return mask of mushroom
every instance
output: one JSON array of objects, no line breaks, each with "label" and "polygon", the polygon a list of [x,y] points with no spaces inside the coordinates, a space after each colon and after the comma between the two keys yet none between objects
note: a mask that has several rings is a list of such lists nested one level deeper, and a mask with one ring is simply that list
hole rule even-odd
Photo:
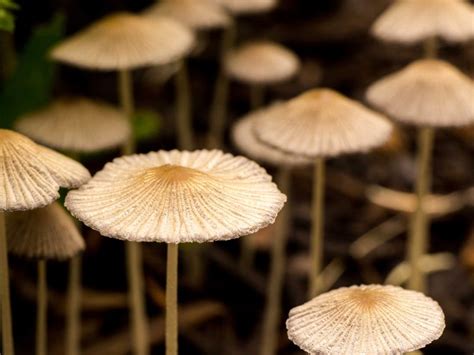
[{"label": "mushroom", "polygon": [[2,334],[3,354],[12,355],[14,351],[11,324],[10,296],[9,291],[7,245],[4,212],[30,210],[46,206],[59,198],[59,187],[72,188],[79,187],[90,178],[89,172],[80,164],[58,153],[37,144],[20,134],[9,130],[0,129],[0,255],[0,288],[2,316]]},{"label": "mushroom", "polygon": [[309,296],[314,296],[317,292],[318,287],[316,279],[322,268],[324,209],[324,191],[325,159],[347,153],[362,152],[381,145],[389,138],[392,129],[389,121],[382,116],[366,108],[362,105],[330,89],[313,89],[289,101],[274,108],[270,108],[271,115],[260,117],[255,124],[255,133],[262,142],[285,152],[309,158],[315,161],[312,216],[311,247],[311,256],[312,264],[310,278]]},{"label": "mushroom", "polygon": [[292,342],[305,351],[314,355],[331,355],[368,354],[375,355],[407,353],[424,347],[440,337],[445,327],[445,321],[443,311],[437,302],[419,292],[407,290],[394,286],[370,285],[361,285],[341,288],[325,293],[291,310],[287,322],[288,337]]},{"label": "mushroom", "polygon": [[234,15],[253,15],[268,12],[274,9],[278,4],[278,0],[211,0],[220,4],[230,11]]},{"label": "mushroom", "polygon": [[55,202],[45,207],[28,211],[14,212],[6,214],[7,243],[9,252],[16,255],[37,260],[38,274],[36,342],[36,355],[47,355],[47,273],[46,260],[64,260],[72,258],[85,248],[84,242],[73,220],[59,204]]},{"label": "mushroom", "polygon": [[419,126],[418,141],[418,169],[416,185],[417,207],[412,217],[409,236],[408,257],[412,273],[409,284],[410,288],[421,291],[425,290],[425,280],[423,274],[417,265],[417,261],[426,251],[428,238],[427,233],[428,224],[422,202],[430,189],[431,174],[430,170],[434,140],[434,128],[467,125],[474,122],[474,106],[471,101],[474,96],[474,84],[470,79],[448,63],[440,60],[427,59],[416,61],[400,71],[383,78],[370,86],[367,92],[367,98],[370,103],[398,121]]},{"label": "mushroom", "polygon": [[[278,335],[278,326],[281,315],[281,297],[286,261],[286,244],[291,221],[291,215],[289,203],[287,204],[278,217],[273,233],[271,252],[271,258],[270,273],[267,286],[267,300],[264,311],[261,350],[260,354],[274,354]],[[313,160],[305,157],[284,152],[264,144],[258,140],[254,133],[254,125],[260,116],[266,116],[271,118],[272,108],[255,111],[240,120],[232,127],[232,138],[239,150],[252,159],[270,164],[278,167],[277,182],[280,189],[287,197],[290,202],[291,182],[291,173],[293,168],[312,164]],[[253,255],[250,237],[247,243],[244,238],[243,260],[247,259],[246,254]],[[273,109],[278,109],[279,104],[274,104]]]},{"label": "mushroom", "polygon": [[[105,103],[80,97],[73,98],[69,97],[57,100],[42,110],[26,115],[15,122],[15,128],[22,133],[39,142],[48,146],[68,152],[79,161],[79,153],[85,153],[96,152],[125,144],[131,133],[131,128],[126,116],[120,111]],[[68,305],[67,314],[66,337],[66,354],[78,354],[80,350],[80,302],[81,282],[80,278],[82,261],[81,255],[75,255],[69,262]]]},{"label": "mushroom", "polygon": [[[151,65],[159,65],[175,62],[190,52],[194,43],[194,36],[186,27],[171,19],[163,18],[151,20],[144,17],[128,13],[115,13],[100,20],[56,46],[51,53],[51,57],[58,61],[89,69],[108,70],[117,70],[119,74],[118,87],[122,109],[130,121],[134,112],[134,107],[130,69]],[[132,316],[132,326],[134,350],[136,354],[146,354],[149,348],[147,337],[143,295],[143,272],[140,268],[141,252],[137,243],[126,243],[127,268],[129,277],[130,304]],[[191,133],[189,118],[184,111],[180,111],[177,119],[178,125],[178,134],[183,141],[189,138]],[[123,154],[132,154],[135,150],[134,134],[130,134],[128,142],[122,148]],[[182,97],[177,100],[178,111],[180,110]]]},{"label": "mushroom", "polygon": [[191,152],[174,150],[154,152],[144,155],[128,156],[116,159],[93,177],[90,182],[78,190],[69,193],[66,199],[66,206],[73,214],[87,225],[106,236],[128,241],[141,242],[163,242],[168,244],[166,310],[166,355],[177,355],[177,281],[178,243],[199,243],[233,239],[256,231],[274,222],[277,214],[283,206],[286,198],[271,181],[271,177],[255,163],[242,157],[237,157],[217,151],[208,151],[204,150]]}]

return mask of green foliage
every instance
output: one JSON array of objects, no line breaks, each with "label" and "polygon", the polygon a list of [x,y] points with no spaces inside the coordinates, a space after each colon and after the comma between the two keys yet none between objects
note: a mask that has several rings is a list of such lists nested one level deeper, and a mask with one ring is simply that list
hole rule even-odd
[{"label": "green foliage", "polygon": [[155,137],[158,133],[160,128],[161,118],[156,112],[148,110],[138,110],[135,114],[133,121],[133,130],[137,141],[146,140]]},{"label": "green foliage", "polygon": [[0,0],[0,30],[4,30],[10,32],[14,31],[14,25],[15,25],[14,21],[15,19],[12,10],[15,10],[19,8],[19,7],[16,3],[11,0]]},{"label": "green foliage", "polygon": [[13,121],[20,116],[28,112],[35,110],[48,103],[51,97],[54,80],[55,64],[47,58],[48,52],[53,45],[63,38],[64,30],[64,16],[59,14],[54,16],[50,22],[35,29],[31,37],[23,50],[20,54],[16,69],[12,76],[6,81],[0,94],[0,127],[11,128]]}]

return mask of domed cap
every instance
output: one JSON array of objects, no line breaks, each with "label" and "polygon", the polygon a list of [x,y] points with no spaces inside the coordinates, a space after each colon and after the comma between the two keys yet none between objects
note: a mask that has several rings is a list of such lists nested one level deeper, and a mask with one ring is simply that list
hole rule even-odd
[{"label": "domed cap", "polygon": [[91,178],[89,172],[80,164],[54,151],[36,144],[25,136],[9,130],[0,129],[0,210],[7,211],[30,210],[48,205],[59,197],[59,187],[70,188],[77,188]]},{"label": "domed cap", "polygon": [[61,43],[52,50],[51,57],[58,61],[73,65],[90,69],[108,70],[131,69],[142,66],[166,64],[175,61],[188,54],[192,49],[194,42],[194,37],[190,30],[172,19],[162,18],[153,20],[143,17],[127,13],[117,13],[105,17]]},{"label": "domed cap", "polygon": [[402,122],[412,124],[444,127],[465,125],[474,122],[474,85],[473,81],[447,62],[436,60],[417,60],[400,71],[383,78],[370,86],[367,92],[367,98],[370,103],[394,118]]},{"label": "domed cap", "polygon": [[44,109],[22,117],[15,124],[15,129],[36,141],[56,149],[75,152],[94,152],[119,146],[125,142],[130,134],[130,125],[122,112],[107,104],[83,98],[69,98],[58,100]]},{"label": "domed cap", "polygon": [[391,125],[387,119],[377,113],[366,108],[358,102],[349,99],[330,89],[315,89],[307,92],[287,102],[272,110],[272,115],[262,116],[255,122],[255,131],[258,138],[265,143],[290,153],[314,158],[318,156],[329,157],[336,156],[341,154],[364,151],[382,144],[388,139],[391,132]]},{"label": "domed cap", "polygon": [[65,260],[72,257],[85,249],[85,244],[71,216],[56,202],[45,207],[28,211],[15,212],[6,214],[6,226],[8,250],[13,254],[27,258]]},{"label": "domed cap", "polygon": [[407,290],[393,286],[369,285],[344,287],[321,295],[302,305],[292,309],[286,322],[289,339],[302,349],[310,354],[327,355],[333,354],[341,355],[364,354],[376,355],[393,354],[400,354],[422,348],[440,337],[445,327],[444,314],[438,303],[418,292]]},{"label": "domed cap", "polygon": [[297,56],[288,49],[276,43],[265,41],[248,43],[230,52],[226,59],[225,65],[228,75],[237,80],[252,84],[271,84],[281,82],[290,79],[297,73],[300,68],[300,62]]},{"label": "domed cap", "polygon": [[271,116],[272,110],[277,108],[279,104],[277,104],[269,108],[260,110],[248,115],[236,123],[232,128],[232,137],[234,142],[241,152],[252,159],[268,163],[277,166],[281,166],[282,165],[290,167],[309,165],[315,162],[307,157],[290,154],[265,144],[258,140],[254,132],[254,126],[257,119],[261,116]]},{"label": "domed cap", "polygon": [[405,43],[413,43],[422,41],[433,36],[437,36],[451,42],[459,42],[466,41],[474,37],[474,17],[471,6],[467,1],[461,0],[397,0],[377,19],[372,28],[372,33],[377,37],[383,40]]},{"label": "domed cap", "polygon": [[106,236],[132,241],[151,241],[171,243],[194,242],[206,242],[231,239],[250,234],[274,222],[277,214],[286,200],[263,168],[243,157],[234,157],[216,150],[208,151],[182,152],[175,150],[170,152],[164,151],[154,152],[144,155],[136,155],[119,158],[108,164],[85,185],[78,190],[70,192],[66,199],[66,206],[73,214],[87,225]]},{"label": "domed cap", "polygon": [[194,30],[203,30],[228,27],[232,23],[232,19],[221,5],[211,0],[164,0],[153,5],[146,10],[145,9],[144,15],[152,18],[163,16],[171,18],[185,25]]},{"label": "domed cap", "polygon": [[213,0],[224,6],[226,8],[234,15],[248,15],[261,13],[268,12],[274,9],[278,4],[278,0]]}]

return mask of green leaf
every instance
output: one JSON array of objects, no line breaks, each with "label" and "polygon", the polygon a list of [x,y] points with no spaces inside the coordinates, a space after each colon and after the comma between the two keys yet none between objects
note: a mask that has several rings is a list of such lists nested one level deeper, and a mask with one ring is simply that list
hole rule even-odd
[{"label": "green leaf", "polygon": [[14,17],[9,11],[2,8],[0,8],[0,30],[4,30],[9,32],[13,32],[14,28]]},{"label": "green leaf", "polygon": [[146,140],[155,137],[158,133],[160,128],[161,122],[161,116],[157,113],[153,111],[149,110],[138,110],[135,114],[133,120],[133,130],[137,141]]},{"label": "green leaf", "polygon": [[20,8],[18,4],[11,0],[0,0],[0,8],[2,8],[12,10],[16,10]]},{"label": "green leaf", "polygon": [[17,64],[16,69],[12,76],[6,81],[0,94],[0,127],[11,128],[14,120],[25,113],[33,111],[47,104],[51,99],[55,73],[55,63],[48,59],[48,53],[51,47],[63,38],[64,34],[64,16],[60,14],[56,14],[50,22],[35,29],[20,55]]}]

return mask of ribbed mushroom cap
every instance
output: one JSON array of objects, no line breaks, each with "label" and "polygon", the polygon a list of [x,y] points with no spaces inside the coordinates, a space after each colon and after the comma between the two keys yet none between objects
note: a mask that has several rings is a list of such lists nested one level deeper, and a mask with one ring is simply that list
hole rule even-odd
[{"label": "ribbed mushroom cap", "polygon": [[0,129],[0,210],[9,211],[28,210],[46,206],[58,198],[60,187],[69,188],[77,188],[91,178],[89,172],[80,164],[54,151],[36,144],[28,138],[18,133],[8,130]]},{"label": "ribbed mushroom cap", "polygon": [[66,207],[79,219],[105,236],[132,241],[153,241],[171,243],[194,242],[206,242],[231,239],[250,234],[274,222],[277,214],[287,199],[277,188],[263,168],[243,157],[234,157],[216,150],[210,151],[181,152],[175,150],[170,152],[162,151],[119,158],[108,164],[85,185],[78,190],[70,192],[66,199]]},{"label": "ribbed mushroom cap", "polygon": [[466,125],[474,122],[474,82],[450,64],[439,60],[417,60],[405,68],[378,81],[369,87],[367,94],[367,98],[370,103],[394,118],[402,122],[412,124],[445,127]]},{"label": "ribbed mushroom cap", "polygon": [[248,15],[262,13],[270,11],[274,9],[278,4],[278,0],[213,0],[224,6],[226,8],[234,15]]},{"label": "ribbed mushroom cap", "polygon": [[423,347],[440,337],[445,327],[444,314],[438,303],[418,292],[407,290],[393,286],[367,285],[342,288],[323,294],[300,306],[293,308],[286,323],[289,339],[306,352],[315,355],[341,355],[368,354],[372,355],[403,354]]},{"label": "ribbed mushroom cap", "polygon": [[229,53],[225,62],[225,67],[228,75],[237,80],[252,84],[271,84],[281,82],[292,78],[297,73],[300,68],[300,62],[297,56],[290,50],[277,43],[266,41],[259,41],[245,44]]},{"label": "ribbed mushroom cap", "polygon": [[248,115],[236,123],[232,128],[232,137],[235,144],[239,149],[245,155],[255,160],[265,162],[277,166],[281,166],[282,165],[291,167],[309,165],[314,163],[314,160],[309,158],[288,153],[265,144],[258,140],[254,132],[254,126],[256,121],[261,116],[272,116],[272,110],[277,108],[279,104],[275,104],[269,108],[259,110]]},{"label": "ribbed mushroom cap", "polygon": [[124,143],[130,134],[130,124],[122,112],[107,104],[83,98],[68,98],[58,100],[44,109],[22,117],[15,123],[15,129],[36,141],[56,149],[77,152],[93,152],[116,147]]},{"label": "ribbed mushroom cap", "polygon": [[255,123],[255,131],[258,138],[265,143],[290,153],[314,158],[318,156],[329,157],[336,156],[341,154],[364,151],[382,144],[388,139],[392,129],[389,121],[377,113],[370,110],[359,103],[343,96],[335,91],[328,89],[313,89],[281,105],[273,110],[271,115],[261,116]]},{"label": "ribbed mushroom cap", "polygon": [[82,251],[85,247],[84,241],[70,215],[56,202],[45,207],[27,211],[14,212],[6,214],[6,225],[8,249],[12,254],[28,258],[64,260],[72,257]]},{"label": "ribbed mushroom cap", "polygon": [[51,57],[55,60],[76,66],[90,69],[107,70],[132,69],[140,66],[166,64],[179,59],[191,51],[194,43],[194,38],[192,32],[178,22],[164,17],[153,20],[140,16],[127,13],[117,13],[105,17],[61,43],[52,50]]},{"label": "ribbed mushroom cap", "polygon": [[459,42],[466,41],[474,37],[474,23],[473,14],[471,6],[467,1],[461,0],[397,0],[377,19],[372,28],[372,33],[377,37],[383,40],[405,43],[413,43],[421,41],[434,36],[437,36],[451,42]]},{"label": "ribbed mushroom cap", "polygon": [[232,19],[221,5],[211,0],[164,0],[153,5],[144,11],[144,15],[151,18],[158,18],[162,16],[169,17],[195,30],[205,30],[217,28],[223,28],[227,27],[232,23]]}]

